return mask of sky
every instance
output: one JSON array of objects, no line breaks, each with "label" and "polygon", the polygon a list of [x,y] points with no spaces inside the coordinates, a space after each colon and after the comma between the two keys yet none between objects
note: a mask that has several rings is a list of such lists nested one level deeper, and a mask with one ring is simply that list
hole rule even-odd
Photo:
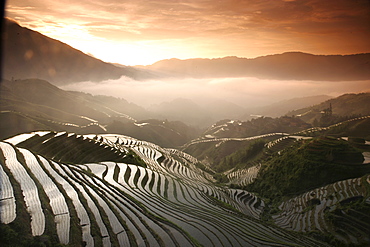
[{"label": "sky", "polygon": [[7,0],[6,5],[6,16],[17,21],[21,25],[68,44],[73,47],[104,61],[118,63],[125,65],[147,65],[163,59],[176,58],[182,59],[195,58],[215,58],[229,56],[245,57],[249,58],[292,51],[298,51],[316,54],[352,54],[370,52],[370,0],[364,0],[187,0],[36,0]]}]

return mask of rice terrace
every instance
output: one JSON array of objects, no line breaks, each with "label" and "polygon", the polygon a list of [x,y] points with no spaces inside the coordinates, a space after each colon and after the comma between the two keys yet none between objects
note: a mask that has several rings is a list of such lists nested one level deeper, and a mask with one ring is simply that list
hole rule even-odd
[{"label": "rice terrace", "polygon": [[174,1],[116,0],[73,1],[53,0],[27,1],[21,0],[2,0],[0,73],[0,247],[211,247],[299,247],[370,247],[370,45],[370,0],[321,1],[317,0],[219,0],[178,0]]},{"label": "rice terrace", "polygon": [[[214,171],[209,167],[199,167],[199,160],[178,150],[162,148],[155,144],[120,135],[80,135],[72,133],[43,131],[19,135],[1,142],[2,187],[1,214],[2,230],[9,234],[2,237],[11,237],[13,227],[22,229],[18,234],[23,237],[17,241],[27,241],[32,236],[48,236],[52,244],[78,245],[83,241],[89,246],[140,246],[144,245],[157,246],[288,246],[326,246],[327,244],[301,232],[333,233],[334,241],[349,243],[361,236],[363,241],[368,241],[369,217],[365,210],[369,203],[369,188],[370,174],[352,179],[347,179],[303,193],[281,202],[276,213],[266,212],[264,199],[259,198],[256,194],[225,185],[217,185],[212,175]],[[249,168],[234,175],[230,181],[235,183],[233,187],[240,185],[246,186],[255,179],[249,179],[247,183],[240,178],[248,176]],[[275,142],[267,146],[264,152],[268,152],[280,142]],[[270,216],[270,220],[266,222],[259,219]],[[356,202],[355,208],[345,208]],[[206,141],[221,142],[215,139]],[[82,152],[76,156],[73,152]],[[350,231],[344,227],[351,226]],[[352,218],[364,214],[359,218]],[[261,166],[253,169],[259,170]]]}]

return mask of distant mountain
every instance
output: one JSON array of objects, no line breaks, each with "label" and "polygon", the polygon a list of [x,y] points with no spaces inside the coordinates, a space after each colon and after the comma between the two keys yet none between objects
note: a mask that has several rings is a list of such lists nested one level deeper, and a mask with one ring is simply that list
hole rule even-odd
[{"label": "distant mountain", "polygon": [[54,84],[61,85],[73,82],[86,81],[99,81],[111,79],[117,79],[122,76],[126,76],[137,79],[145,78],[151,76],[148,72],[131,67],[125,66],[118,67],[92,57],[61,42],[19,25],[13,21],[5,18],[5,25],[3,39],[3,78],[10,80],[13,78],[20,79],[37,78],[47,80]]},{"label": "distant mountain", "polygon": [[289,80],[314,80],[337,81],[370,80],[370,53],[349,55],[315,55],[299,52],[288,52],[286,53],[259,57],[252,59],[233,57],[228,57],[212,59],[190,59],[184,60],[174,59],[162,60],[144,68],[156,71],[160,71],[168,76],[177,77],[211,78],[222,77],[254,77],[264,79]]}]

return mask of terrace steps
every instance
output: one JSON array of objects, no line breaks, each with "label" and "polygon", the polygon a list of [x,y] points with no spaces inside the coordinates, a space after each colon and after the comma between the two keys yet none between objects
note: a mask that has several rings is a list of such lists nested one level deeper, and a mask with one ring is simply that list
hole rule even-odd
[{"label": "terrace steps", "polygon": [[[140,166],[111,161],[87,162],[68,164],[49,159],[40,154],[27,151],[24,147],[18,148],[2,142],[0,147],[6,159],[2,167],[8,168],[13,175],[14,169],[23,166],[31,167],[36,176],[28,176],[25,172],[18,176],[18,180],[37,179],[45,194],[57,193],[55,200],[68,201],[78,218],[82,241],[88,246],[100,245],[105,246],[126,245],[151,246],[267,246],[298,245],[321,246],[325,244],[311,238],[292,234],[276,227],[266,225],[257,219],[263,207],[263,202],[252,194],[242,190],[234,190],[213,185],[213,179],[203,176],[204,172],[193,163],[198,161],[188,155],[161,148],[153,144],[118,135],[73,135],[66,133],[52,133],[53,137],[45,133],[39,141],[58,146],[56,139],[60,141],[70,140],[71,145],[80,142],[94,143],[110,152],[133,150],[148,164],[146,168]],[[25,163],[15,164],[17,160],[16,156],[9,153],[8,149],[22,153],[27,158]],[[49,206],[55,209],[55,219],[66,216],[69,208],[59,209],[53,207],[50,199]],[[59,234],[59,241],[66,243],[67,235]],[[36,214],[33,209],[29,214]],[[27,141],[26,137],[21,143]],[[7,175],[9,170],[4,170]]]},{"label": "terrace steps", "polygon": [[[330,233],[348,243],[354,243],[354,237],[359,236],[366,237],[367,234],[361,229],[370,229],[369,217],[367,217],[350,221],[351,217],[347,216],[340,217],[340,220],[348,223],[342,223],[351,225],[352,230],[345,233],[338,234],[334,229],[327,221],[325,214],[328,212],[333,212],[340,204],[344,204],[348,201],[360,199],[369,196],[369,192],[367,188],[369,184],[368,180],[370,175],[363,176],[365,177],[344,180],[310,191],[284,202],[279,206],[280,212],[279,214],[273,216],[276,224],[283,228],[301,232],[308,232],[313,230],[317,230],[324,233]],[[369,241],[370,237],[367,235],[367,241]]]}]

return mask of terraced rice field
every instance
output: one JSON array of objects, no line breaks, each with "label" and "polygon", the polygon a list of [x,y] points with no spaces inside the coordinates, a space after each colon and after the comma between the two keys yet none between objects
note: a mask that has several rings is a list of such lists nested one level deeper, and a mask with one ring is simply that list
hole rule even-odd
[{"label": "terraced rice field", "polygon": [[235,184],[240,186],[244,186],[248,184],[252,183],[257,176],[261,166],[261,164],[257,164],[259,165],[256,165],[246,169],[241,169],[227,173],[226,174],[230,184]]},{"label": "terraced rice field", "polygon": [[3,169],[1,165],[0,168],[0,186],[1,190],[0,197],[0,217],[1,223],[8,224],[10,223],[15,219],[16,215],[16,207],[14,194],[11,182],[10,181],[8,176]]},{"label": "terraced rice field", "polygon": [[367,197],[366,203],[370,204],[369,197],[370,174],[360,178],[350,179],[337,182],[305,193],[282,203],[279,207],[280,213],[274,216],[273,217],[277,225],[283,228],[295,231],[304,232],[309,232],[315,230],[326,233],[330,233],[338,239],[346,243],[358,243],[359,237],[362,237],[364,241],[370,242],[370,237],[369,232],[364,232],[364,229],[370,229],[370,222],[368,222],[368,217],[362,217],[358,219],[352,218],[348,231],[338,233],[328,221],[325,215],[328,212],[333,212],[340,205],[350,201],[353,201]]},{"label": "terraced rice field", "polygon": [[[255,178],[256,178],[261,167],[261,162],[255,165],[248,168],[236,170],[232,170],[225,172],[225,174],[229,180],[229,184],[234,184],[240,186],[244,186],[253,182]],[[281,133],[275,133],[271,135],[263,135],[266,136],[284,136],[267,143],[265,146],[269,152],[278,152],[288,147],[293,143],[298,140],[303,139],[311,139],[311,137],[297,136],[292,136],[287,134]]]},{"label": "terraced rice field", "polygon": [[[154,144],[123,136],[111,135],[87,135],[79,137],[85,141],[97,141],[118,152],[131,150],[138,154],[147,164],[146,168],[135,165],[109,161],[93,162],[81,164],[67,164],[51,160],[24,148],[19,148],[5,141],[0,143],[1,152],[5,159],[1,164],[1,222],[7,224],[17,219],[15,198],[12,191],[17,188],[11,181],[10,176],[19,184],[30,219],[30,227],[34,236],[43,235],[46,226],[53,227],[59,241],[64,244],[83,242],[88,246],[257,246],[325,246],[325,244],[305,236],[298,235],[264,223],[258,220],[259,215],[263,209],[265,203],[254,195],[245,191],[216,186],[213,182],[213,178],[195,165],[196,159],[179,151],[164,149]],[[72,223],[77,218],[80,234],[77,241],[73,238]],[[17,144],[34,135],[29,135],[11,139]],[[52,139],[65,134],[56,133],[46,141],[56,141]],[[44,214],[46,208],[50,208],[51,219]],[[67,134],[68,138],[76,138],[76,136]]]},{"label": "terraced rice field", "polygon": [[330,130],[331,129],[339,126],[344,125],[351,122],[355,122],[361,120],[367,119],[370,118],[370,116],[361,116],[363,117],[359,117],[347,120],[333,125],[331,125],[327,127],[315,127],[301,131],[296,133],[298,135],[302,135],[309,136],[314,133]]},{"label": "terraced rice field", "polygon": [[284,136],[288,136],[288,134],[286,133],[270,133],[268,134],[260,135],[256,136],[240,138],[212,138],[214,137],[208,138],[196,139],[185,145],[181,148],[185,149],[190,146],[193,145],[201,143],[215,142],[217,144],[215,145],[220,145],[224,142],[229,141],[249,141],[264,138],[272,138]]}]

